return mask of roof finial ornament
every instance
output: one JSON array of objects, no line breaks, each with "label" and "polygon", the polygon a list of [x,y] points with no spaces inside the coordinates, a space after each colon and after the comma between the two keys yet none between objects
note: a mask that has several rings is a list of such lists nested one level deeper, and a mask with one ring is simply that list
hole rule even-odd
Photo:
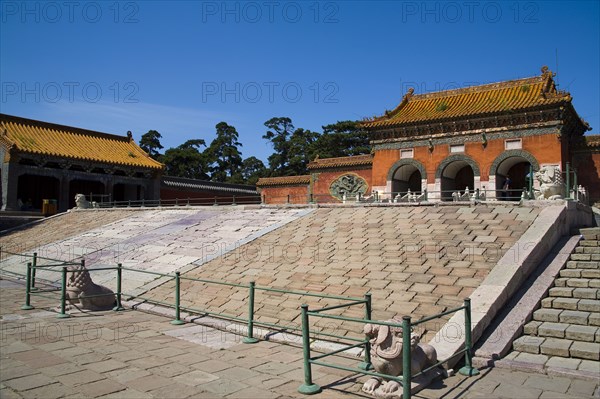
[{"label": "roof finial ornament", "polygon": [[544,78],[549,78],[555,76],[556,74],[551,72],[548,67],[549,66],[543,65],[541,69],[543,79]]},{"label": "roof finial ornament", "polygon": [[127,131],[127,136],[131,141],[133,138],[132,133],[131,131]]}]

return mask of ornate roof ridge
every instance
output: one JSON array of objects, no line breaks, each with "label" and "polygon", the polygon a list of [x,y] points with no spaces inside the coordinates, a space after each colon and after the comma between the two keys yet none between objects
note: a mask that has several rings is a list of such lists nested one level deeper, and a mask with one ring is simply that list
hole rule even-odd
[{"label": "ornate roof ridge", "polygon": [[82,128],[48,122],[32,119],[11,115],[0,113],[0,122],[11,122],[23,125],[33,126],[60,131],[68,131],[77,134],[100,137],[115,140],[130,141],[134,140],[130,132],[125,136],[118,135]]},{"label": "ornate roof ridge", "polygon": [[414,94],[414,88],[410,87],[398,106],[391,111],[386,111],[383,115],[370,118],[366,118],[361,122],[365,125],[383,123],[391,120],[403,110],[408,104],[424,102],[430,100],[441,99],[446,98],[450,100],[455,97],[468,94],[490,92],[508,88],[523,87],[529,85],[542,85],[539,98],[546,99],[551,99],[564,98],[569,102],[571,98],[569,92],[557,90],[553,79],[554,73],[549,70],[547,66],[541,68],[541,75],[530,77],[514,79],[459,88],[418,94]]},{"label": "ornate roof ridge", "polygon": [[256,184],[257,187],[264,186],[290,185],[310,184],[311,175],[299,175],[297,176],[286,176],[276,177],[260,178]]},{"label": "ornate roof ridge", "polygon": [[362,154],[360,155],[347,156],[343,157],[327,158],[320,159],[318,156],[312,161],[308,165],[308,169],[312,169],[329,168],[345,166],[370,165],[373,161],[373,154]]}]

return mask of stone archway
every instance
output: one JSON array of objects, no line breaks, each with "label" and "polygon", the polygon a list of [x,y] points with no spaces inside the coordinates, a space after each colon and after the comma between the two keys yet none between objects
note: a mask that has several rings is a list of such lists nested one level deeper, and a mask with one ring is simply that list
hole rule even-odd
[{"label": "stone archway", "polygon": [[426,179],[427,179],[425,167],[420,162],[413,159],[405,159],[397,161],[389,170],[387,177],[387,183],[388,189],[392,194],[392,198],[399,194],[404,195],[409,190],[413,193],[421,194],[426,187]]},{"label": "stone archway", "polygon": [[475,187],[475,179],[479,180],[480,170],[476,162],[471,158],[465,155],[460,155],[456,154],[448,157],[440,163],[436,171],[436,181],[439,181],[441,193],[440,198],[447,201],[452,200],[452,193],[456,191],[464,192],[467,188],[472,191]]},{"label": "stone archway", "polygon": [[[529,180],[530,167],[536,172],[540,167],[538,162],[533,155],[528,152],[521,150],[506,150],[495,159],[490,168],[490,182],[495,189],[496,198],[503,200],[513,200],[518,201],[524,188],[527,189],[529,185]],[[505,182],[510,177],[510,190],[502,190]]]}]

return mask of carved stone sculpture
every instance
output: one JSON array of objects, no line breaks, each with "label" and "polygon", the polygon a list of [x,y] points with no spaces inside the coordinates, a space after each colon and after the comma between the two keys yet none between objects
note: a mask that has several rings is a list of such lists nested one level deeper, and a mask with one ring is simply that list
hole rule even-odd
[{"label": "carved stone sculpture", "polygon": [[329,189],[331,195],[341,200],[343,200],[344,193],[346,195],[346,199],[354,197],[358,194],[362,195],[365,194],[368,188],[368,184],[365,179],[355,174],[350,173],[341,176],[332,182]]},{"label": "carved stone sculpture", "polygon": [[559,168],[554,166],[544,166],[534,175],[536,179],[540,184],[539,194],[537,197],[538,200],[546,199],[551,200],[559,199],[563,198],[564,188],[561,173]]},{"label": "carved stone sculpture", "polygon": [[79,209],[88,209],[92,207],[92,205],[86,198],[84,194],[76,194],[75,198],[76,208]]},{"label": "carved stone sculpture", "polygon": [[77,267],[70,267],[67,272],[66,298],[69,304],[69,308],[76,308],[88,310],[108,310],[113,308],[116,303],[115,295],[113,291],[106,287],[94,283],[91,278],[88,270],[82,265]]},{"label": "carved stone sculpture", "polygon": [[[364,333],[369,339],[371,346],[371,362],[376,372],[394,376],[401,376],[403,372],[402,355],[402,329],[394,327],[366,324],[364,328]],[[419,335],[411,332],[411,376],[437,363],[437,354],[435,348],[428,344],[421,344]],[[377,377],[372,377],[363,384],[362,391],[379,398],[402,398],[402,385],[394,380],[387,380]],[[422,388],[430,383],[432,379],[443,374],[439,368],[435,368],[412,380],[412,391],[416,390],[417,385]],[[401,321],[392,319],[386,322],[400,325]]]}]

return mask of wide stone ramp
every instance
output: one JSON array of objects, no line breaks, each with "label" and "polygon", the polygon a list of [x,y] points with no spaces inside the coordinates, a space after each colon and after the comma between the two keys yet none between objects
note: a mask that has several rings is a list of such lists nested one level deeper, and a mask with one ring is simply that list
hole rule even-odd
[{"label": "wide stone ramp", "polygon": [[[163,209],[139,209],[128,217],[95,229],[71,237],[34,248],[40,256],[66,261],[85,259],[86,265],[90,270],[106,267],[115,267],[119,262],[125,267],[151,272],[170,273],[195,267],[281,225],[289,222],[311,210],[304,209],[291,209],[280,211],[265,208],[240,206],[236,207],[187,207]],[[150,283],[158,284],[162,282],[156,275],[125,270],[123,274],[123,291],[127,293],[138,293],[149,289],[143,285]],[[116,270],[100,270],[92,273],[93,282],[105,285],[114,290],[116,286]],[[25,269],[24,259],[16,256],[3,261],[2,269],[24,274]],[[38,270],[37,277],[47,280],[58,282],[60,275],[54,272]],[[103,211],[108,216],[114,211]],[[41,259],[40,264],[49,263]]]},{"label": "wide stone ramp", "polygon": [[76,236],[88,231],[128,217],[138,211],[131,209],[120,209],[111,211],[97,210],[89,210],[83,211],[73,210],[43,220],[39,222],[16,228],[0,236],[0,245],[4,251],[16,253],[22,253],[35,250],[45,245],[59,240],[63,240],[69,237]]},{"label": "wide stone ramp", "polygon": [[[372,293],[374,319],[385,320],[395,316],[410,315],[414,320],[461,305],[486,276],[496,263],[527,229],[539,213],[539,208],[499,204],[495,205],[459,206],[343,207],[320,208],[301,218],[186,273],[184,277],[218,280],[244,284],[255,281],[258,286],[362,298],[367,291]],[[244,287],[228,287],[182,280],[182,306],[246,318],[248,289]],[[299,328],[300,304],[307,303],[312,309],[339,304],[345,301],[256,290],[255,318],[259,321]],[[314,325],[330,333],[361,336],[362,325],[320,318]],[[170,303],[174,302],[174,282],[169,282],[149,292],[144,296]],[[418,328],[427,330],[425,340],[432,337],[450,316],[436,320]],[[365,313],[363,305],[328,312],[363,318]]]}]

